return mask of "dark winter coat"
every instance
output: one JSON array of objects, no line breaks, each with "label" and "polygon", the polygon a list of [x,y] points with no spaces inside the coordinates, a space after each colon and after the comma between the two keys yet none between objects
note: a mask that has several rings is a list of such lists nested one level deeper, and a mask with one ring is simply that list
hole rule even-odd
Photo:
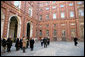
[{"label": "dark winter coat", "polygon": [[6,40],[4,38],[2,41],[2,46],[5,47],[6,47]]},{"label": "dark winter coat", "polygon": [[10,38],[8,38],[7,41],[7,47],[10,48],[11,48],[12,44],[12,42]]},{"label": "dark winter coat", "polygon": [[32,40],[34,39],[30,40],[30,48],[31,48],[35,47],[33,46],[34,44],[34,40]]}]

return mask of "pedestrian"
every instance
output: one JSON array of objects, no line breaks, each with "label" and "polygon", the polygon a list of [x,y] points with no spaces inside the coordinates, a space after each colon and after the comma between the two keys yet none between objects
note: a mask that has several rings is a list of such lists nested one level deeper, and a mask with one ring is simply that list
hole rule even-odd
[{"label": "pedestrian", "polygon": [[16,51],[18,51],[20,46],[20,42],[18,37],[16,40],[15,47],[16,47]]},{"label": "pedestrian", "polygon": [[50,43],[50,38],[48,36],[47,41],[48,46]]},{"label": "pedestrian", "polygon": [[25,37],[23,37],[23,42],[22,40],[23,46],[23,53],[25,53],[26,45],[27,41]]},{"label": "pedestrian", "polygon": [[8,37],[7,42],[7,52],[10,52],[10,49],[12,45],[12,42],[11,37]]},{"label": "pedestrian", "polygon": [[6,38],[3,38],[2,43],[3,51],[5,54],[6,46]]},{"label": "pedestrian", "polygon": [[43,40],[44,46],[45,49],[47,46],[47,40],[45,36]]},{"label": "pedestrian", "polygon": [[41,46],[43,46],[43,38],[41,38]]},{"label": "pedestrian", "polygon": [[33,51],[34,45],[34,39],[32,37],[30,40],[30,45],[31,51]]},{"label": "pedestrian", "polygon": [[22,50],[22,38],[20,38],[20,47]]},{"label": "pedestrian", "polygon": [[76,37],[74,37],[74,45],[77,46],[78,42],[77,43],[78,38]]},{"label": "pedestrian", "polygon": [[27,37],[27,43],[26,48],[28,48],[29,44],[29,39]]}]

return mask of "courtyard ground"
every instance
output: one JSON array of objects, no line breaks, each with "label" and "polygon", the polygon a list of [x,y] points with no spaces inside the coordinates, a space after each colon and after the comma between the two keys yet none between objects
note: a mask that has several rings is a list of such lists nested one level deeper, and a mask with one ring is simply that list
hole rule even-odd
[{"label": "courtyard ground", "polygon": [[[14,47],[15,43],[13,43],[13,45],[11,49],[11,52],[2,53],[1,51],[1,56],[84,56],[84,42],[80,42],[79,41],[78,46],[74,46],[74,42],[51,42],[49,46],[46,47],[48,48],[43,48],[45,47],[41,46],[40,42],[35,42],[34,46],[34,50],[32,51],[31,52],[29,46],[26,50],[26,53],[22,53],[24,52],[20,49],[19,51],[16,51],[16,48]],[[1,49],[2,51],[2,46]]]}]

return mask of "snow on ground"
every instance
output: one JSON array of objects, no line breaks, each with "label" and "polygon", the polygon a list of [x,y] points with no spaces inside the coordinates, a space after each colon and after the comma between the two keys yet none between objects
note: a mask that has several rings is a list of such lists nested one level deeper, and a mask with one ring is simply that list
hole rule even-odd
[{"label": "snow on ground", "polygon": [[15,43],[13,43],[13,45],[11,49],[11,52],[1,53],[1,56],[84,56],[84,42],[79,42],[78,46],[74,46],[74,42],[51,42],[49,46],[46,47],[48,48],[43,48],[45,47],[41,46],[40,42],[36,42],[34,45],[34,49],[32,52],[29,47],[27,48],[25,53],[23,53],[23,51],[21,49],[18,51],[17,52],[15,46],[14,48]]}]

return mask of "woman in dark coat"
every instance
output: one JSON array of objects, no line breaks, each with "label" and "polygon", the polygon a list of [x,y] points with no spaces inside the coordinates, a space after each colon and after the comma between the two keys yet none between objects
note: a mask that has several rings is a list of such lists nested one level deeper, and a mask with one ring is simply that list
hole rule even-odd
[{"label": "woman in dark coat", "polygon": [[3,52],[5,52],[6,46],[6,39],[4,39],[2,40]]},{"label": "woman in dark coat", "polygon": [[22,50],[22,39],[20,39],[20,47]]},{"label": "woman in dark coat", "polygon": [[78,42],[77,43],[78,38],[76,36],[74,39],[74,45],[77,46]]},{"label": "woman in dark coat", "polygon": [[10,49],[12,45],[12,41],[11,38],[8,38],[7,41],[7,52],[10,52]]},{"label": "woman in dark coat", "polygon": [[18,51],[20,46],[19,38],[17,38],[16,41],[15,48],[16,46],[16,51]]},{"label": "woman in dark coat", "polygon": [[33,51],[34,45],[34,39],[31,38],[30,41],[30,45],[31,51]]}]

